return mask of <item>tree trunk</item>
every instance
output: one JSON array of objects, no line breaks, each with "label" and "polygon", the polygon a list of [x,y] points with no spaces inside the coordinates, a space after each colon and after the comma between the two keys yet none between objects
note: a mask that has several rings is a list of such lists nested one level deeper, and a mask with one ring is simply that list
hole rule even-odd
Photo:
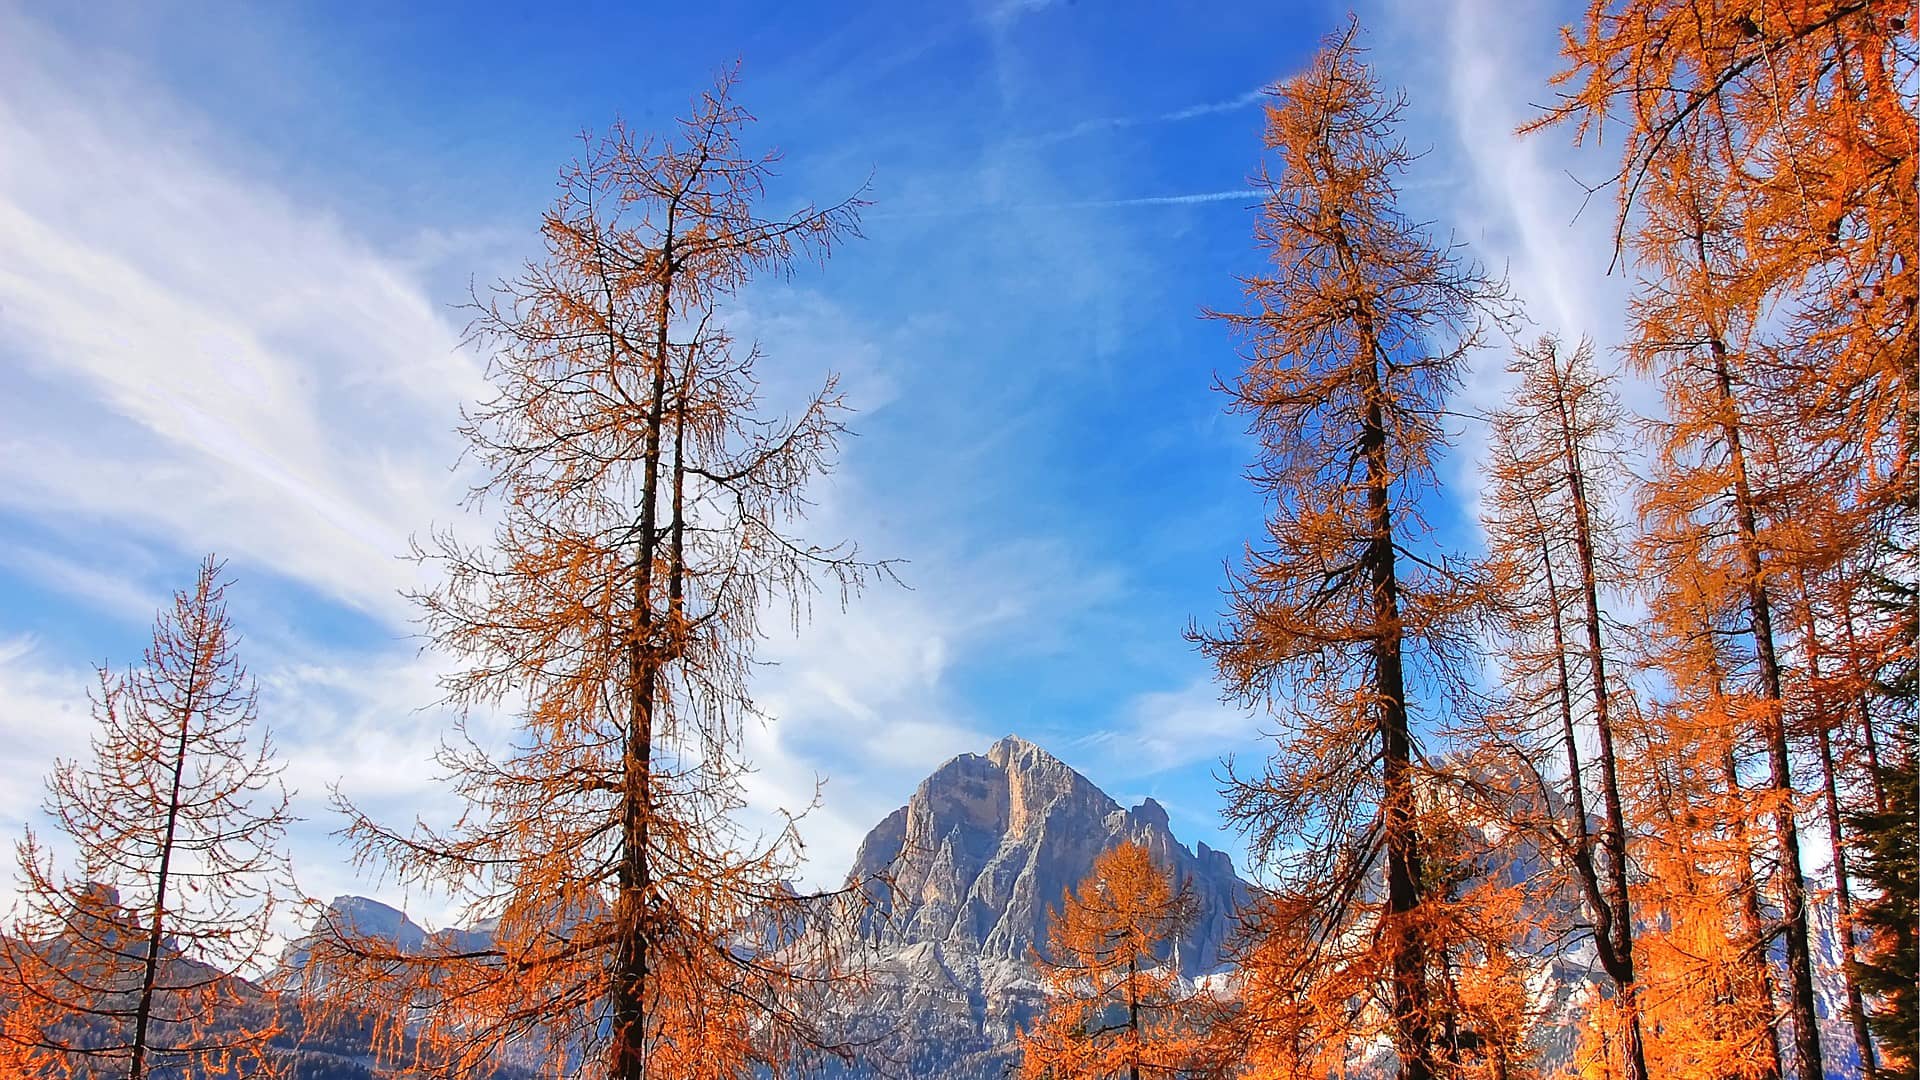
[{"label": "tree trunk", "polygon": [[1881,776],[1881,765],[1867,690],[1865,673],[1860,670],[1860,654],[1855,627],[1853,609],[1853,598],[1850,594],[1841,606],[1841,624],[1847,650],[1850,673],[1860,687],[1856,695],[1855,705],[1861,726],[1864,747],[1867,758],[1869,784],[1877,812],[1886,813],[1887,802]]},{"label": "tree trunk", "polygon": [[1419,884],[1422,873],[1412,778],[1412,740],[1406,703],[1403,652],[1390,491],[1392,479],[1380,368],[1383,359],[1369,304],[1360,298],[1365,292],[1355,256],[1337,216],[1333,229],[1334,245],[1354,299],[1353,322],[1366,354],[1362,392],[1365,408],[1357,451],[1364,464],[1369,537],[1363,560],[1369,580],[1373,622],[1374,689],[1380,712],[1378,726],[1382,749],[1383,816],[1388,899],[1387,912],[1395,940],[1393,952],[1393,1013],[1404,1080],[1432,1080],[1436,1072],[1428,1012],[1424,944],[1410,917],[1420,903]]},{"label": "tree trunk", "polygon": [[[1758,970],[1765,998],[1765,1007],[1769,1022],[1764,1026],[1770,1047],[1768,1067],[1760,1080],[1778,1080],[1783,1049],[1776,1024],[1772,1022],[1775,998],[1775,985],[1766,954],[1766,938],[1759,901],[1757,877],[1752,866],[1752,846],[1749,839],[1744,816],[1735,816],[1735,835],[1742,852],[1739,862],[1739,880],[1741,907],[1741,927],[1747,954]],[[1743,791],[1731,742],[1724,744],[1721,764],[1728,795],[1736,808],[1741,804]]]},{"label": "tree trunk", "polygon": [[[1810,929],[1793,797],[1790,756],[1784,727],[1782,674],[1776,648],[1755,507],[1743,446],[1741,425],[1727,348],[1716,332],[1710,341],[1723,416],[1721,422],[1732,472],[1737,538],[1763,699],[1760,726],[1769,761],[1769,780],[1779,804],[1775,811],[1775,838],[1781,854],[1780,888],[1786,927],[1785,939],[1790,1015],[1794,1025],[1794,1059],[1801,1080],[1824,1080],[1811,967]],[[1704,243],[1701,239],[1701,259],[1705,264]]]},{"label": "tree trunk", "polygon": [[651,778],[654,709],[657,692],[658,660],[652,602],[654,565],[658,554],[658,510],[667,378],[674,247],[675,203],[669,203],[663,230],[662,269],[656,312],[645,440],[640,513],[634,570],[634,632],[627,646],[629,703],[622,806],[622,857],[617,904],[618,938],[615,952],[610,1073],[613,1080],[645,1080],[647,1072],[646,996],[648,991],[651,900],[650,827],[653,812]]},{"label": "tree trunk", "polygon": [[1128,1026],[1131,1043],[1131,1056],[1129,1074],[1130,1080],[1140,1080],[1141,1072],[1142,1046],[1139,1012],[1139,991],[1137,983],[1137,958],[1130,956],[1128,963]]},{"label": "tree trunk", "polygon": [[1429,1080],[1435,1074],[1427,1012],[1424,946],[1410,916],[1419,904],[1420,859],[1411,771],[1412,743],[1405,698],[1403,661],[1393,546],[1386,439],[1377,368],[1370,366],[1367,418],[1359,446],[1366,463],[1368,509],[1373,531],[1366,557],[1373,596],[1375,685],[1380,711],[1379,729],[1382,742],[1385,838],[1387,854],[1388,913],[1396,936],[1393,1009],[1406,1080]]},{"label": "tree trunk", "polygon": [[1822,655],[1810,596],[1802,580],[1801,587],[1806,618],[1806,650],[1817,713],[1813,718],[1820,759],[1822,787],[1830,842],[1830,852],[1835,884],[1836,929],[1841,951],[1843,981],[1849,1018],[1862,1071],[1868,1076],[1877,1072],[1871,1035],[1867,1023],[1863,997],[1858,982],[1858,968],[1852,924],[1852,908],[1842,815],[1840,810],[1828,717],[1827,695],[1822,692]]},{"label": "tree trunk", "polygon": [[1565,476],[1572,502],[1575,546],[1581,578],[1584,626],[1589,665],[1604,816],[1601,844],[1607,856],[1605,884],[1608,913],[1605,930],[1610,934],[1610,948],[1602,953],[1609,977],[1615,982],[1624,1016],[1622,1056],[1627,1080],[1648,1080],[1633,957],[1633,930],[1627,878],[1627,834],[1618,782],[1611,713],[1610,689],[1607,680],[1590,510],[1580,449],[1576,441],[1578,419],[1568,398],[1567,386],[1557,367],[1554,374]]},{"label": "tree trunk", "polygon": [[145,1074],[149,1035],[165,933],[167,895],[181,806],[181,797],[191,721],[196,705],[202,663],[203,635],[206,631],[203,612],[200,621],[193,628],[193,654],[185,696],[181,707],[171,772],[171,784],[145,957],[141,990],[135,1012],[135,1031],[127,1080],[142,1080]]}]

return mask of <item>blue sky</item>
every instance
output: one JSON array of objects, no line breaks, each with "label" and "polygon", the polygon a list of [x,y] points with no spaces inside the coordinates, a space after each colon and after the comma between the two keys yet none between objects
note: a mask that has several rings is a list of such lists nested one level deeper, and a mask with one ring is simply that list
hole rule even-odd
[{"label": "blue sky", "polygon": [[[459,525],[456,410],[480,391],[481,358],[459,347],[466,283],[486,284],[535,251],[537,218],[582,130],[663,124],[719,69],[738,61],[755,143],[787,153],[771,206],[868,190],[867,234],[819,269],[749,290],[734,316],[764,347],[774,397],[840,370],[857,430],[809,528],[902,560],[909,589],[879,589],[768,643],[760,696],[779,722],[749,735],[761,805],[803,803],[824,775],[824,804],[805,822],[816,880],[837,876],[863,833],[943,759],[1015,731],[1049,748],[1124,801],[1160,798],[1183,839],[1239,850],[1218,825],[1214,769],[1222,753],[1260,753],[1262,719],[1223,706],[1182,629],[1215,612],[1222,564],[1256,528],[1262,507],[1240,474],[1251,450],[1211,382],[1237,362],[1231,340],[1199,311],[1238,303],[1235,275],[1255,266],[1247,177],[1261,164],[1259,88],[1298,69],[1346,8],[1313,4],[1010,3],[793,5],[569,6],[563,19],[450,5],[12,5],[0,0],[0,452],[0,829],[17,833],[54,758],[84,748],[88,666],[137,656],[156,606],[209,549],[231,558],[233,609],[306,821],[294,837],[301,882],[313,894],[393,891],[353,873],[329,833],[327,784],[402,818],[448,807],[426,759],[447,717],[428,708],[440,658],[420,651],[400,589],[418,583],[405,538],[436,523]],[[1560,132],[1522,142],[1511,131],[1542,100],[1569,5],[1384,1],[1360,6],[1382,77],[1412,95],[1406,138],[1427,153],[1408,182],[1407,204],[1507,270],[1540,326],[1617,341],[1622,281],[1605,276],[1610,206],[1588,208],[1568,173],[1604,174]],[[1467,429],[1430,512],[1451,542],[1473,545],[1477,434]],[[1504,355],[1489,354],[1462,390],[1468,410],[1497,400]]]}]

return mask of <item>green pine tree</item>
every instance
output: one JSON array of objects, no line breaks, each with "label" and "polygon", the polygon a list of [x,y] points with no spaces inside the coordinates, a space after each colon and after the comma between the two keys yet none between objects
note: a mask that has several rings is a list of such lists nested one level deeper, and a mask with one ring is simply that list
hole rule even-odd
[{"label": "green pine tree", "polygon": [[[1877,1045],[1881,1079],[1910,1078],[1920,1074],[1920,939],[1920,708],[1920,656],[1902,649],[1875,676],[1872,692],[1886,727],[1892,728],[1891,753],[1884,754],[1876,777],[1881,803],[1847,814],[1857,856],[1856,875],[1880,894],[1856,908],[1855,926],[1867,935],[1859,972],[1861,989],[1875,1001],[1868,1020]],[[1920,633],[1920,591],[1905,582],[1875,574],[1871,599],[1882,614],[1893,617],[1907,642]],[[1916,552],[1910,543],[1888,545],[1902,560],[1911,560]]]},{"label": "green pine tree", "polygon": [[1920,776],[1910,746],[1898,764],[1882,767],[1880,780],[1887,799],[1884,810],[1869,809],[1851,815],[1859,877],[1879,891],[1879,896],[1859,906],[1855,922],[1869,936],[1860,967],[1861,987],[1875,1002],[1868,1022],[1879,1045],[1884,1077],[1911,1077],[1920,1061],[1915,1045],[1920,1034],[1920,993],[1915,990],[1920,974],[1920,944],[1916,940],[1916,927],[1920,922]]}]

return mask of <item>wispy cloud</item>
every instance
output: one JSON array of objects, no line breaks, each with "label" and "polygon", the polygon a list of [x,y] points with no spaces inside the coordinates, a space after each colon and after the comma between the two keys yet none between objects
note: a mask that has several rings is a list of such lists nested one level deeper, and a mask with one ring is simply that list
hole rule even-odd
[{"label": "wispy cloud", "polygon": [[1198,104],[1163,114],[1151,122],[1174,122],[1217,113],[1235,111],[1263,101],[1268,97],[1268,87],[1262,86],[1230,99],[1218,102]]},{"label": "wispy cloud", "polygon": [[1219,686],[1204,676],[1175,690],[1146,692],[1131,699],[1112,724],[1081,739],[1079,744],[1101,755],[1114,775],[1130,778],[1152,776],[1215,760],[1246,747],[1261,730],[1262,713],[1223,701]]},{"label": "wispy cloud", "polygon": [[7,363],[0,371],[0,505],[50,523],[106,519],[183,551],[221,550],[270,568],[353,607],[397,619],[396,592],[410,572],[395,560],[423,505],[451,505],[454,409],[478,387],[477,363],[457,349],[458,333],[404,265],[388,260],[340,221],[301,205],[253,177],[193,117],[88,61],[23,19],[12,24],[0,52],[10,77],[0,111],[0,297]]},{"label": "wispy cloud", "polygon": [[166,594],[149,588],[134,578],[106,572],[64,556],[24,545],[0,546],[0,556],[9,568],[48,589],[80,600],[97,610],[126,622],[145,625],[166,601]]},{"label": "wispy cloud", "polygon": [[990,24],[1000,27],[1008,26],[1026,16],[1034,14],[1055,6],[1060,0],[985,0],[981,9],[985,18]]},{"label": "wispy cloud", "polygon": [[[9,762],[31,762],[50,767],[56,758],[72,758],[84,752],[91,729],[86,695],[94,674],[83,666],[60,664],[32,637],[18,634],[0,639],[0,739],[7,745]],[[19,836],[24,825],[36,817],[44,791],[40,773],[17,768],[0,769],[0,834],[10,839]],[[14,875],[0,875],[0,901],[4,900]]]},{"label": "wispy cloud", "polygon": [[[1508,278],[1534,326],[1520,336],[1549,331],[1570,339],[1591,335],[1607,360],[1622,339],[1629,282],[1608,274],[1611,240],[1607,207],[1588,204],[1587,192],[1573,177],[1603,173],[1592,148],[1574,148],[1565,133],[1550,131],[1522,138],[1515,129],[1537,115],[1528,102],[1538,100],[1560,61],[1555,52],[1562,12],[1544,5],[1537,9],[1472,0],[1441,12],[1411,0],[1380,0],[1381,17],[1370,18],[1379,69],[1409,90],[1407,126],[1433,147],[1415,166],[1415,183],[1404,185],[1416,213],[1467,242],[1469,254]],[[1510,389],[1507,348],[1495,346],[1475,356],[1457,397],[1458,412],[1474,416],[1501,405]],[[1445,479],[1471,517],[1477,517],[1486,481],[1484,429],[1467,424]],[[1623,388],[1630,406],[1656,408],[1654,398],[1629,381]]]},{"label": "wispy cloud", "polygon": [[[445,719],[412,712],[432,700],[437,662],[402,640],[411,613],[396,593],[415,579],[400,555],[409,532],[454,511],[462,479],[451,472],[458,406],[480,389],[478,364],[419,278],[441,247],[468,239],[428,234],[371,241],[348,222],[262,179],[215,127],[108,59],[88,54],[13,13],[0,40],[0,246],[0,517],[29,524],[5,552],[6,573],[133,626],[150,622],[169,588],[149,572],[213,550],[232,557],[238,596],[258,596],[274,577],[302,585],[303,611],[276,613],[294,636],[244,623],[245,660],[260,679],[262,720],[275,729],[304,820],[292,836],[303,883],[316,892],[363,890],[333,837],[325,785],[339,779],[404,820],[449,798],[427,761]],[[0,829],[10,836],[35,815],[41,777],[57,757],[83,755],[92,726],[86,695],[91,659],[124,665],[137,655],[67,656],[18,636],[0,648],[0,735],[10,766],[0,772]],[[387,631],[367,646],[343,650],[316,641],[313,623],[334,620],[333,608],[364,612]],[[7,612],[0,634],[17,632],[33,612]]]},{"label": "wispy cloud", "polygon": [[1091,199],[1024,202],[981,202],[935,208],[874,213],[868,216],[874,221],[930,219],[983,215],[1080,210],[1118,209],[1140,207],[1196,205],[1224,202],[1256,203],[1263,194],[1252,187],[1226,190],[1111,199]]},{"label": "wispy cloud", "polygon": [[1221,202],[1239,202],[1256,201],[1263,195],[1258,189],[1244,188],[1228,190],[1171,195],[1059,203],[1032,208],[1039,209],[1091,209],[1170,205],[1188,205]]}]

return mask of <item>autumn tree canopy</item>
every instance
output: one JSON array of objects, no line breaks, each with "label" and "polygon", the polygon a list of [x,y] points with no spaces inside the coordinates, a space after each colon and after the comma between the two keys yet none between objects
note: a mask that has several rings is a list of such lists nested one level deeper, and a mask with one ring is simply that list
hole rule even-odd
[{"label": "autumn tree canopy", "polygon": [[1246,279],[1247,309],[1220,315],[1243,342],[1245,368],[1224,387],[1258,441],[1250,476],[1269,501],[1267,527],[1229,576],[1223,625],[1193,633],[1233,698],[1283,704],[1284,739],[1262,770],[1230,774],[1228,816],[1249,829],[1256,856],[1274,864],[1286,897],[1274,909],[1312,918],[1306,940],[1375,940],[1372,972],[1351,974],[1391,986],[1387,1020],[1328,1001],[1342,1016],[1319,1017],[1321,1035],[1358,1046],[1383,1029],[1391,1033],[1406,1077],[1423,1080],[1438,1071],[1428,1001],[1432,972],[1423,938],[1421,851],[1414,794],[1419,706],[1408,698],[1409,668],[1423,659],[1437,675],[1458,659],[1456,630],[1474,602],[1474,586],[1424,545],[1421,497],[1434,489],[1433,457],[1447,439],[1446,398],[1492,317],[1505,312],[1505,288],[1400,211],[1395,185],[1412,159],[1395,132],[1406,100],[1377,84],[1352,25],[1329,39],[1307,69],[1277,86],[1267,112],[1267,143],[1281,170],[1257,180],[1264,197],[1255,235],[1271,267]]},{"label": "autumn tree canopy", "polygon": [[196,582],[159,615],[141,663],[118,674],[102,666],[92,705],[96,727],[89,758],[60,762],[48,780],[44,808],[75,859],[72,872],[59,870],[55,850],[30,829],[18,846],[22,899],[0,944],[0,1053],[28,1065],[21,1075],[141,1078],[150,1075],[203,1077],[268,1075],[275,1065],[267,1045],[278,1030],[273,1002],[235,974],[260,972],[269,962],[275,911],[294,897],[283,841],[292,816],[268,734],[259,723],[254,685],[238,657],[239,638],[226,611],[224,564],[210,556],[200,565]]},{"label": "autumn tree canopy", "polygon": [[1042,1014],[1020,1037],[1021,1075],[1036,1080],[1098,1080],[1203,1075],[1207,1059],[1202,1034],[1205,998],[1184,985],[1171,947],[1193,914],[1192,894],[1155,863],[1144,844],[1125,842],[1101,852],[1085,880],[1067,893],[1052,913],[1047,950],[1038,957],[1049,998]]},{"label": "autumn tree canopy", "polygon": [[[1657,474],[1642,499],[1665,538],[1661,558],[1707,566],[1726,598],[1709,606],[1737,605],[1752,643],[1750,728],[1767,753],[1765,786],[1786,932],[1785,978],[1794,1068],[1803,1076],[1822,1075],[1804,868],[1796,816],[1806,765],[1796,766],[1787,710],[1805,694],[1823,625],[1792,626],[1790,582],[1814,568],[1870,565],[1886,532],[1911,529],[1918,424],[1915,390],[1916,205],[1915,40],[1910,5],[1882,0],[1770,0],[1754,3],[1629,0],[1593,4],[1585,21],[1565,35],[1567,96],[1535,126],[1572,121],[1579,136],[1618,130],[1619,251],[1637,260],[1632,357],[1667,391]],[[1855,1025],[1862,1058],[1873,1053]],[[1853,613],[1833,612],[1838,631]]]},{"label": "autumn tree canopy", "polygon": [[448,939],[412,956],[343,933],[315,952],[315,983],[336,1001],[375,1010],[391,1047],[435,1074],[461,1075],[513,1054],[558,1072],[633,1080],[785,1073],[801,1051],[847,1049],[810,1001],[839,974],[812,923],[843,898],[795,895],[786,885],[800,849],[791,829],[766,835],[742,823],[742,724],[761,720],[747,686],[755,645],[769,611],[801,616],[820,585],[837,601],[880,569],[847,546],[816,546],[793,533],[808,482],[830,468],[843,422],[832,376],[784,417],[761,404],[761,349],[727,333],[728,306],[751,280],[824,255],[857,227],[858,198],[768,218],[757,209],[778,156],[743,148],[752,117],[732,99],[733,75],[724,75],[669,132],[650,136],[618,124],[561,175],[559,198],[541,223],[546,253],[484,300],[471,332],[490,352],[494,395],[471,411],[462,430],[484,475],[472,498],[498,515],[492,541],[477,548],[441,534],[419,552],[444,582],[417,598],[436,647],[465,665],[444,684],[456,708],[510,708],[521,722],[510,746],[449,743],[440,760],[469,810],[449,827],[395,828],[341,802],[362,859],[459,899],[470,921],[491,920],[492,940],[482,949]]}]

